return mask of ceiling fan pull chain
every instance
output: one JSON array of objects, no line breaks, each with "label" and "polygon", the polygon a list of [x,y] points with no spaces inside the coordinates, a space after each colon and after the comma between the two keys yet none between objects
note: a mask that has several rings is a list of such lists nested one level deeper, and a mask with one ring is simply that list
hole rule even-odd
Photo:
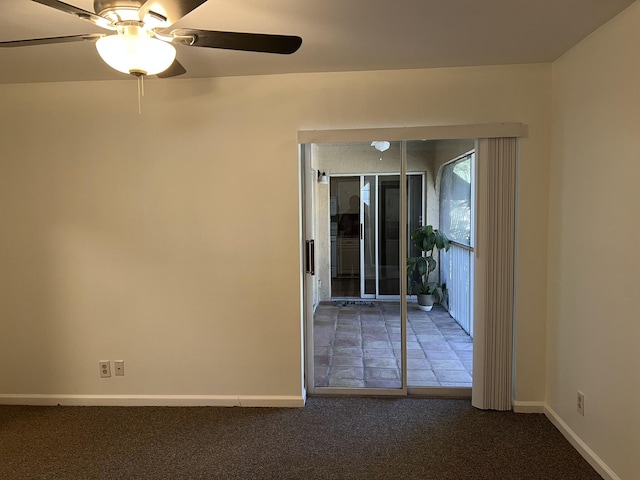
[{"label": "ceiling fan pull chain", "polygon": [[144,96],[144,88],[143,79],[144,75],[139,75],[137,76],[138,96],[138,100],[139,114],[140,116],[142,112],[141,105],[141,97]]},{"label": "ceiling fan pull chain", "polygon": [[141,99],[144,95],[144,86],[143,79],[147,72],[140,70],[130,70],[130,74],[137,77],[138,95],[138,100],[139,114],[143,113],[142,112],[141,105]]}]

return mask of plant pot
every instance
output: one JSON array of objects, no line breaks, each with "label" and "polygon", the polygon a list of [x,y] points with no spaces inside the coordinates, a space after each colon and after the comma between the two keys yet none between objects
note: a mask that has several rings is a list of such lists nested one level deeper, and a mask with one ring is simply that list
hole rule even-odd
[{"label": "plant pot", "polygon": [[418,301],[418,305],[421,310],[425,311],[429,311],[432,309],[434,302],[434,296],[431,294],[419,294],[417,297]]}]

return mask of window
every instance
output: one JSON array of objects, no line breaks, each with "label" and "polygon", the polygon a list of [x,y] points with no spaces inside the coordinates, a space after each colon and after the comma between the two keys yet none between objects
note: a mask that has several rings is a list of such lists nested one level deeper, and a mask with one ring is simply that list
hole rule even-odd
[{"label": "window", "polygon": [[469,335],[473,337],[473,235],[472,231],[473,217],[472,190],[474,153],[470,152],[445,165],[442,169],[440,184],[440,228],[453,242],[448,252],[440,251],[440,281],[446,288],[446,299],[443,303],[451,315]]},{"label": "window", "polygon": [[444,166],[442,171],[440,187],[440,229],[444,231],[450,239],[468,246],[472,246],[472,235],[471,231],[472,219],[471,214],[472,210],[471,199],[471,177],[473,156],[472,152]]}]

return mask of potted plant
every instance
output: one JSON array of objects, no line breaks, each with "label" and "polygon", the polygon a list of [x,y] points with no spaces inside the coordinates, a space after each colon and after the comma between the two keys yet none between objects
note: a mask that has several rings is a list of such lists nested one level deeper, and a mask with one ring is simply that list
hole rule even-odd
[{"label": "potted plant", "polygon": [[443,250],[448,251],[451,242],[443,231],[434,228],[430,225],[425,225],[417,228],[411,235],[411,239],[415,247],[423,253],[420,257],[407,258],[407,275],[409,282],[409,294],[416,294],[419,307],[423,310],[430,311],[434,303],[439,302],[442,297],[442,286],[437,282],[429,282],[429,275],[436,269],[437,263],[434,257],[436,250]]}]

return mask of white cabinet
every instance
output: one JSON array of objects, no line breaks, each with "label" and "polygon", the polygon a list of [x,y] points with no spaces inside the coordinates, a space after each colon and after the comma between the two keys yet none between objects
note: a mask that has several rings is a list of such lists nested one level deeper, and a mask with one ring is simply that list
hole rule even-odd
[{"label": "white cabinet", "polygon": [[337,244],[338,275],[343,276],[358,276],[360,273],[360,269],[359,238],[347,237],[338,237]]}]

